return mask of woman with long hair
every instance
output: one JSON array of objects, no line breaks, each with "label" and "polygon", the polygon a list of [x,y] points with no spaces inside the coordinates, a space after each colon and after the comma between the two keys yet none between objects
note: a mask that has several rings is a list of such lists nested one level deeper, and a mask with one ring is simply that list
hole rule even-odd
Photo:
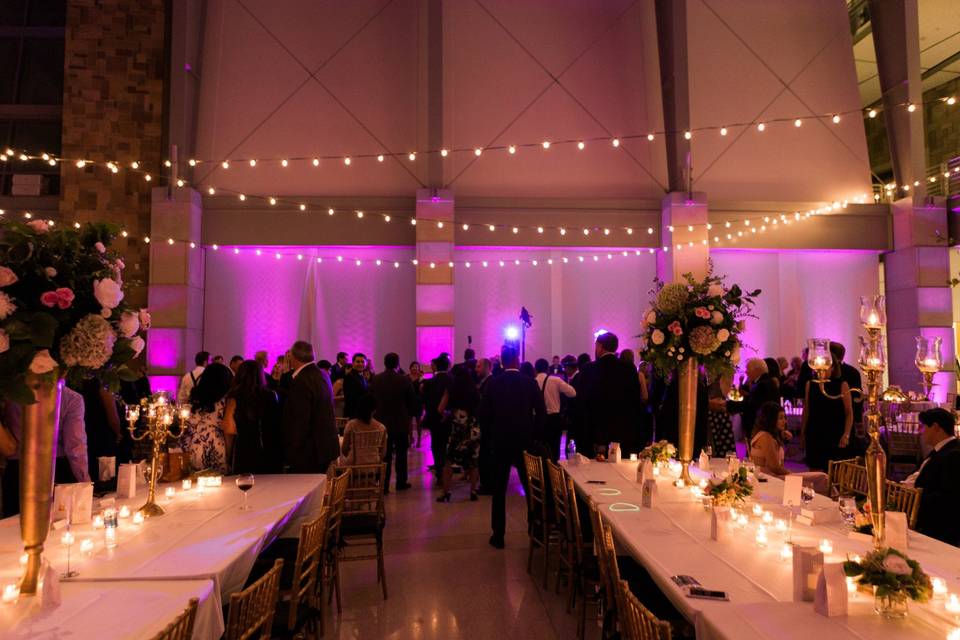
[{"label": "woman with long hair", "polygon": [[224,398],[229,390],[233,375],[226,365],[218,363],[212,363],[205,368],[191,394],[192,411],[180,439],[184,452],[188,454],[193,470],[211,469],[223,474],[228,473],[226,444],[221,424],[223,416]]},{"label": "woman with long hair", "polygon": [[450,436],[447,445],[446,458],[441,477],[441,495],[437,498],[437,502],[449,502],[451,495],[449,489],[452,476],[452,465],[458,465],[463,468],[471,483],[470,501],[478,501],[477,492],[479,480],[478,462],[480,442],[480,431],[476,415],[480,402],[480,395],[470,371],[465,366],[456,366],[453,371],[451,384],[442,397],[438,409],[451,424]]},{"label": "woman with long hair", "polygon": [[759,408],[750,442],[749,457],[756,464],[758,471],[781,478],[791,474],[803,476],[803,484],[812,486],[817,493],[827,495],[829,488],[829,481],[827,475],[821,471],[792,472],[784,466],[784,444],[792,438],[792,434],[787,430],[787,420],[784,410],[778,402],[768,401]]},{"label": "woman with long hair", "polygon": [[805,445],[807,466],[812,470],[826,471],[830,460],[843,459],[843,451],[849,446],[853,420],[853,411],[850,387],[842,378],[841,364],[842,358],[835,343],[831,343],[830,347],[833,363],[828,380],[822,386],[813,380],[806,383],[801,432]]},{"label": "woman with long hair", "polygon": [[279,473],[283,470],[280,437],[280,407],[277,394],[268,387],[264,371],[260,363],[254,360],[247,360],[240,364],[224,405],[223,432],[226,440],[227,458],[230,462],[233,473]]}]

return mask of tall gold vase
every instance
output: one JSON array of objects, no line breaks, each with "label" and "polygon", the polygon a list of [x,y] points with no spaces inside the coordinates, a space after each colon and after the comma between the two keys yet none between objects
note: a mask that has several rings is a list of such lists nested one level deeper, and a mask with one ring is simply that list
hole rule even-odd
[{"label": "tall gold vase", "polygon": [[679,440],[678,447],[679,459],[682,465],[681,478],[688,485],[692,484],[693,480],[688,470],[693,459],[694,437],[696,421],[697,401],[698,361],[696,357],[690,357],[681,362],[677,372],[679,391]]},{"label": "tall gold vase", "polygon": [[49,375],[41,377],[28,374],[28,384],[35,394],[36,402],[23,408],[21,449],[20,454],[20,516],[21,536],[28,559],[20,590],[21,595],[32,595],[36,593],[40,574],[41,557],[49,529],[60,412],[61,394],[63,381]]}]

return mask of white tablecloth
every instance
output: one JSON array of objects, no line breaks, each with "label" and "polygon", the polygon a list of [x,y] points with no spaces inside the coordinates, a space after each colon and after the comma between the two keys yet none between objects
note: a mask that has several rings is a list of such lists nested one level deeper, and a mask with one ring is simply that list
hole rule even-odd
[{"label": "white tablecloth", "polygon": [[[658,493],[652,509],[642,508],[635,463],[591,463],[565,466],[581,493],[594,499],[614,531],[618,546],[644,566],[661,589],[685,617],[696,626],[698,638],[801,638],[808,640],[815,637],[846,638],[930,638],[944,639],[955,623],[952,615],[945,612],[942,600],[923,605],[910,602],[910,616],[904,621],[885,621],[873,612],[873,598],[858,593],[850,602],[849,613],[845,617],[827,618],[814,613],[812,602],[792,602],[792,562],[778,559],[783,539],[769,530],[770,546],[761,550],[754,542],[756,518],[727,543],[710,540],[710,515],[687,489],[679,490],[670,483],[674,477],[668,473],[658,483]],[[907,554],[919,561],[929,574],[946,579],[951,591],[960,591],[960,550],[911,532]],[[794,525],[793,541],[815,547],[823,537],[833,541],[834,552],[826,561],[841,562],[847,554],[869,552],[870,543],[849,539],[839,522],[824,526]],[[693,575],[707,588],[727,591],[730,602],[689,599],[669,578],[681,574]],[[755,497],[765,508],[785,517],[788,509],[780,505],[784,483],[774,478],[760,484]],[[813,505],[836,509],[836,503],[818,496]]]},{"label": "white tablecloth", "polygon": [[[71,551],[71,565],[80,575],[64,581],[63,606],[68,606],[73,590],[67,588],[79,583],[99,583],[104,590],[114,589],[106,582],[211,580],[217,596],[216,612],[221,632],[223,624],[219,601],[226,601],[231,593],[241,590],[257,556],[272,540],[286,532],[296,535],[297,524],[320,510],[326,477],[312,474],[294,475],[257,475],[255,487],[247,494],[251,510],[240,511],[241,495],[230,477],[225,478],[221,487],[204,489],[202,497],[196,487],[188,492],[179,491],[180,484],[161,485],[157,493],[163,497],[166,486],[177,487],[177,496],[158,499],[167,513],[136,526],[130,517],[119,521],[119,545],[113,549],[105,549],[103,529],[94,530],[91,525],[73,525],[72,530],[76,541]],[[18,567],[22,551],[18,518],[0,519],[0,568]],[[67,551],[60,541],[64,531],[51,529],[43,556],[60,572],[65,571]],[[133,513],[145,502],[145,494],[118,502],[118,506],[127,505]],[[94,550],[88,555],[80,554],[80,544],[87,539],[93,540]],[[116,606],[114,616],[122,614],[123,606]]]},{"label": "white tablecloth", "polygon": [[58,638],[129,640],[141,640],[153,637],[186,608],[190,598],[197,597],[199,601],[193,634],[194,640],[212,640],[220,637],[224,630],[219,593],[214,589],[212,580],[189,581],[150,581],[78,582],[61,584],[61,606],[42,611],[35,599],[22,598],[17,604],[0,604],[0,636],[6,640],[42,640]]}]

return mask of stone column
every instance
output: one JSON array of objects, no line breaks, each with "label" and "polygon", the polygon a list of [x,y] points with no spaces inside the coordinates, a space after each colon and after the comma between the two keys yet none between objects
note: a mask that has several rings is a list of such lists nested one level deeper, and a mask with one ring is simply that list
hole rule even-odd
[{"label": "stone column", "polygon": [[[899,385],[905,390],[919,391],[921,377],[914,364],[916,336],[941,337],[944,371],[935,376],[934,399],[942,403],[955,389],[956,377],[954,373],[955,350],[952,326],[952,291],[949,285],[949,249],[946,242],[947,215],[944,200],[937,198],[926,204],[908,197],[893,203],[894,251],[885,255],[885,279],[887,302],[889,379],[891,384]],[[857,358],[855,349],[852,358]]]},{"label": "stone column", "polygon": [[707,272],[709,257],[708,211],[706,194],[701,192],[688,193],[684,192],[671,192],[662,199],[661,228],[661,247],[668,247],[669,251],[659,251],[657,258],[657,274],[660,279],[667,282],[678,280],[686,273],[691,273],[697,278],[703,278]]},{"label": "stone column", "polygon": [[417,358],[422,362],[428,362],[442,352],[448,352],[455,361],[454,310],[454,269],[448,265],[454,258],[454,199],[451,191],[435,189],[419,189],[417,193],[416,210],[417,229],[416,234],[417,277],[416,284],[416,326]]},{"label": "stone column", "polygon": [[193,358],[203,345],[203,315],[204,269],[203,250],[200,246],[202,204],[200,194],[191,188],[175,188],[170,192],[165,188],[156,188],[153,192],[150,245],[149,302],[153,325],[147,336],[147,354],[148,371],[154,391],[162,390],[175,391],[180,377],[193,367]]}]

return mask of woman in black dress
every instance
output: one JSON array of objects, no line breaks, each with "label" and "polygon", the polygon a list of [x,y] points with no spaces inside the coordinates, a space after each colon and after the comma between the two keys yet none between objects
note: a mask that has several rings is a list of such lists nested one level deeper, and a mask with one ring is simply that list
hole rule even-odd
[{"label": "woman in black dress", "polygon": [[451,385],[445,392],[437,409],[451,425],[445,462],[441,477],[441,495],[437,498],[437,502],[449,502],[451,495],[449,489],[452,476],[452,465],[460,465],[471,482],[470,501],[478,501],[477,492],[479,480],[479,469],[478,464],[480,441],[480,431],[476,415],[480,402],[480,395],[469,370],[464,366],[459,365],[454,368]]},{"label": "woman in black dress", "polygon": [[227,393],[224,411],[223,428],[228,444],[228,454],[233,473],[282,473],[282,460],[280,438],[280,407],[277,394],[268,388],[263,368],[257,361],[249,360],[242,363],[238,369],[231,390]]},{"label": "woman in black dress", "polygon": [[810,470],[827,471],[829,461],[844,458],[842,451],[849,446],[853,415],[850,388],[841,378],[841,360],[834,351],[834,345],[830,344],[833,363],[829,378],[822,387],[814,381],[807,381],[802,419],[801,434],[805,445],[806,463]]}]

